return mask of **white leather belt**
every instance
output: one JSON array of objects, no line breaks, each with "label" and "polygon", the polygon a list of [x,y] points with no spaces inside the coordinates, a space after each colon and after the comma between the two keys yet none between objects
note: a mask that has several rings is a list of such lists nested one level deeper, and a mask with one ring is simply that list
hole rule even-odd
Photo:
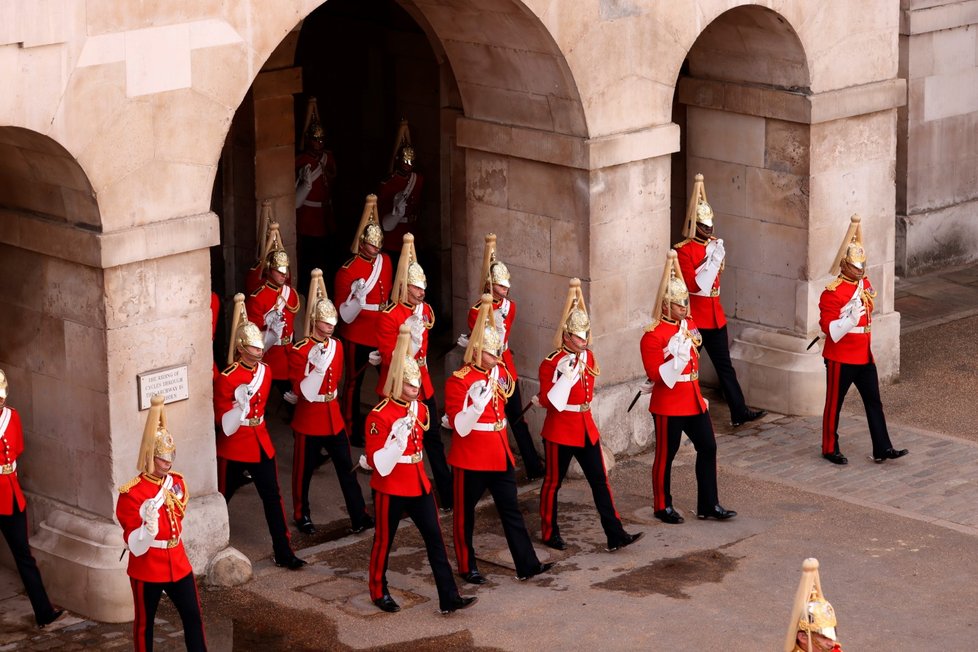
[{"label": "white leather belt", "polygon": [[6,475],[13,474],[16,470],[17,465],[15,460],[8,464],[0,465],[0,475]]},{"label": "white leather belt", "polygon": [[493,432],[504,430],[508,421],[504,418],[502,420],[491,423],[478,422],[471,428],[475,431]]},{"label": "white leather belt", "polygon": [[176,547],[180,542],[180,537],[175,539],[161,540],[153,540],[150,544],[150,548],[165,549],[170,549]]},{"label": "white leather belt", "polygon": [[848,333],[856,334],[871,333],[871,325],[867,325],[863,327],[858,326],[851,329]]},{"label": "white leather belt", "polygon": [[590,411],[591,407],[589,402],[578,405],[566,405],[563,411],[570,412],[586,412]]},{"label": "white leather belt", "polygon": [[718,288],[713,288],[709,290],[701,290],[694,292],[690,292],[691,295],[706,297],[718,297],[720,293]]},{"label": "white leather belt", "polygon": [[325,394],[318,394],[313,402],[319,402],[323,403],[332,401],[336,399],[337,395],[336,391],[332,391]]},{"label": "white leather belt", "polygon": [[380,304],[361,304],[361,310],[374,311],[380,311]]},{"label": "white leather belt", "polygon": [[419,451],[411,455],[403,455],[398,458],[397,462],[403,464],[415,464],[421,462],[423,458],[423,451]]},{"label": "white leather belt", "polygon": [[315,207],[322,207],[322,202],[315,201],[305,200],[302,205],[304,206]]},{"label": "white leather belt", "polygon": [[694,371],[693,373],[680,375],[676,382],[690,382],[698,380],[698,372]]},{"label": "white leather belt", "polygon": [[250,418],[243,422],[245,426],[246,425],[251,427],[255,427],[262,424],[264,419],[263,415],[259,417]]}]

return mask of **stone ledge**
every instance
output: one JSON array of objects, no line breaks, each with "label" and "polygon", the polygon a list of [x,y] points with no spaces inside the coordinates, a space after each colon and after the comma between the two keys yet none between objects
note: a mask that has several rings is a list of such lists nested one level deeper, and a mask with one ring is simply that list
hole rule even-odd
[{"label": "stone ledge", "polygon": [[167,220],[107,233],[101,233],[75,225],[57,222],[32,214],[0,209],[0,243],[90,267],[102,269],[204,249],[219,243],[219,223],[217,215],[211,212]]},{"label": "stone ledge", "polygon": [[972,25],[978,23],[978,0],[967,0],[963,2],[955,2],[924,8],[902,10],[900,16],[900,35],[917,35],[947,29]]},{"label": "stone ledge", "polygon": [[862,85],[812,95],[805,92],[685,77],[679,81],[678,95],[680,103],[700,107],[805,124],[816,124],[896,108],[906,104],[906,80],[894,79]]},{"label": "stone ledge", "polygon": [[636,131],[598,137],[593,139],[488,122],[463,117],[457,120],[457,143],[459,147],[584,170],[595,170],[671,154],[680,149],[680,127],[672,122]]}]

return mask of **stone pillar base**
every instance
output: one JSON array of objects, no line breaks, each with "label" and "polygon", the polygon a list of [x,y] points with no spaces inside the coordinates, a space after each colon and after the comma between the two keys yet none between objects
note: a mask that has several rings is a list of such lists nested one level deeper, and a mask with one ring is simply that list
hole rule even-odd
[{"label": "stone pillar base", "polygon": [[133,621],[133,604],[129,579],[126,572],[127,560],[119,557],[125,549],[119,525],[114,523],[90,519],[55,509],[42,521],[36,534],[29,540],[42,574],[46,588],[53,602],[87,618],[102,622],[117,623]]},{"label": "stone pillar base", "polygon": [[784,414],[801,415],[817,415],[822,413],[824,406],[825,382],[825,372],[819,343],[807,350],[810,339],[748,327],[731,343],[731,359],[736,371],[740,385],[752,406]]}]

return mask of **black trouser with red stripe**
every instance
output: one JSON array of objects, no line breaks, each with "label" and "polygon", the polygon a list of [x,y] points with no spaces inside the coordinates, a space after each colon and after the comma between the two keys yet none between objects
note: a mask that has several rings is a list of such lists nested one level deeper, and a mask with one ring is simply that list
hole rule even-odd
[{"label": "black trouser with red stripe", "polygon": [[188,652],[206,651],[206,643],[198,594],[193,572],[174,582],[148,582],[130,578],[134,598],[135,616],[133,627],[134,639],[134,649],[138,652],[150,652],[153,648],[153,637],[155,617],[162,594],[164,590],[179,613],[183,624],[185,645]]},{"label": "black trouser with red stripe", "polygon": [[546,462],[546,470],[541,490],[541,516],[542,538],[546,541],[559,535],[559,528],[557,523],[558,501],[558,493],[568,469],[572,458],[577,460],[591,488],[593,499],[600,516],[601,523],[608,540],[609,547],[614,547],[624,542],[627,536],[614,504],[601,449],[600,442],[592,445],[586,432],[584,447],[567,446],[545,440]]},{"label": "black trouser with red stripe", "polygon": [[419,496],[398,496],[375,491],[374,496],[376,526],[369,567],[369,588],[371,600],[375,600],[389,593],[386,576],[391,548],[402,515],[405,511],[418,529],[424,541],[438,592],[440,607],[446,608],[454,597],[459,595],[448,560],[433,496],[430,492]]},{"label": "black trouser with red stripe", "polygon": [[885,452],[892,447],[888,432],[879,391],[878,371],[874,362],[863,364],[848,364],[825,359],[827,374],[826,401],[823,414],[822,435],[822,454],[839,453],[838,426],[841,409],[846,395],[850,387],[855,384],[863,402],[872,441],[874,458],[882,458]]},{"label": "black trouser with red stripe", "polygon": [[350,429],[350,443],[361,448],[364,444],[364,430],[365,418],[361,413],[361,391],[367,367],[371,367],[369,363],[369,353],[376,348],[367,345],[355,343],[341,337],[344,349],[344,376],[346,380],[342,400],[342,411],[344,422]]},{"label": "black trouser with red stripe", "polygon": [[525,471],[529,477],[539,477],[543,475],[545,470],[533,443],[526,421],[520,414],[523,406],[518,382],[516,382],[513,393],[510,398],[506,401],[505,408],[506,417],[523,461]]},{"label": "black trouser with red stripe", "polygon": [[294,431],[294,454],[292,472],[292,491],[294,519],[299,522],[303,517],[311,518],[310,506],[308,497],[311,478],[317,466],[320,448],[325,448],[330,455],[352,524],[353,529],[358,529],[366,516],[365,502],[355,473],[351,472],[352,465],[350,447],[345,430],[335,435],[311,436]]},{"label": "black trouser with red stripe", "polygon": [[423,445],[425,456],[428,460],[438,494],[438,503],[441,508],[451,508],[454,504],[452,478],[452,473],[447,461],[444,450],[444,444],[441,438],[440,418],[435,397],[434,395],[422,401],[429,409],[430,426],[423,436]]},{"label": "black trouser with red stripe", "polygon": [[525,577],[538,568],[540,563],[533,546],[518,504],[515,468],[507,460],[507,469],[503,471],[483,471],[467,470],[454,467],[454,495],[455,499],[453,529],[455,550],[459,573],[463,574],[477,570],[473,539],[475,507],[487,489],[490,493],[502,524],[505,537],[515,565],[518,577]]},{"label": "black trouser with red stripe", "polygon": [[277,474],[275,458],[269,458],[261,448],[259,462],[241,462],[218,457],[218,490],[229,503],[236,490],[244,484],[243,472],[247,470],[251,475],[263,506],[266,521],[272,540],[275,558],[284,561],[292,558],[294,554],[290,542],[290,535],[286,524],[284,506],[281,496]]},{"label": "black trouser with red stripe", "polygon": [[34,612],[37,624],[49,623],[54,615],[54,610],[44,587],[40,573],[29,546],[29,530],[25,503],[25,509],[21,511],[14,497],[12,507],[12,514],[6,515],[0,515],[0,531],[7,542]]},{"label": "black trouser with red stripe", "polygon": [[705,329],[700,326],[699,331],[702,336],[702,348],[705,348],[716,371],[722,394],[730,410],[732,423],[743,421],[748,410],[745,399],[730,358],[729,349],[728,333],[726,325],[718,329]]},{"label": "black trouser with red stripe", "polygon": [[697,514],[711,513],[718,504],[717,473],[717,447],[711,419],[707,410],[701,414],[686,416],[669,416],[654,414],[655,432],[655,453],[652,472],[653,484],[653,503],[655,511],[661,511],[672,505],[671,486],[671,466],[680,446],[683,431],[693,444],[696,454],[695,471],[697,482]]}]

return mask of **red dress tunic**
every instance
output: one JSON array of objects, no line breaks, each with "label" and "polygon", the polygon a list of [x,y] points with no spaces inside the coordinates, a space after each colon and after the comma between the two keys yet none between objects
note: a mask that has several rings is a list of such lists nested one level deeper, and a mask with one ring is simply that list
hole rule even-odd
[{"label": "red dress tunic", "polygon": [[281,309],[285,324],[280,342],[270,347],[263,357],[263,361],[271,368],[273,380],[288,380],[288,363],[286,349],[292,343],[295,316],[299,309],[299,298],[294,289],[287,285],[280,287],[267,281],[251,294],[246,301],[246,308],[248,319],[260,328],[264,334],[266,328],[265,315],[273,309],[280,296],[286,299]]},{"label": "red dress tunic", "polygon": [[[384,396],[383,391],[400,328],[414,312],[414,308],[406,303],[388,304],[386,309],[381,312],[377,330],[378,344],[378,349],[381,355],[380,378],[376,390],[379,396]],[[421,372],[422,382],[420,399],[425,400],[434,395],[433,386],[427,365],[428,339],[428,333],[434,323],[434,312],[429,304],[423,302],[422,315],[425,325],[421,346],[414,356],[418,363]]]},{"label": "red dress tunic", "polygon": [[[640,343],[641,356],[647,376],[653,383],[649,406],[649,411],[654,414],[669,416],[689,416],[701,414],[708,408],[702,395],[698,378],[699,357],[695,350],[681,374],[690,377],[688,381],[680,380],[670,389],[662,380],[658,368],[667,360],[673,360],[672,355],[664,352],[672,336],[679,331],[680,323],[663,319],[654,325],[653,329],[644,334]],[[687,329],[695,334],[696,326],[691,320],[687,320]]]},{"label": "red dress tunic", "polygon": [[826,287],[821,295],[819,303],[820,316],[819,325],[826,338],[822,354],[825,359],[848,364],[868,364],[874,360],[871,349],[871,326],[875,292],[868,278],[864,277],[862,302],[867,312],[862,316],[854,329],[846,334],[837,342],[833,341],[829,331],[829,324],[840,318],[840,311],[857,290],[858,284],[841,276]]},{"label": "red dress tunic", "polygon": [[[127,572],[134,579],[149,582],[176,582],[193,571],[186,554],[182,538],[182,522],[189,497],[184,478],[179,473],[171,472],[173,483],[157,513],[159,529],[154,538],[159,542],[167,542],[167,547],[150,547],[142,556],[129,555]],[[163,482],[144,473],[121,487],[115,515],[123,529],[123,540],[128,542],[129,535],[141,526],[143,521],[139,511],[145,501],[154,499],[160,491]]]},{"label": "red dress tunic", "polygon": [[[338,335],[351,342],[371,347],[377,347],[377,328],[382,307],[388,302],[392,283],[392,266],[389,257],[382,252],[378,254],[381,266],[377,281],[366,296],[367,308],[362,309],[353,322],[348,324],[340,320]],[[367,280],[372,274],[374,262],[359,254],[346,262],[337,272],[334,285],[334,301],[338,307],[349,298],[352,285],[358,279]]]},{"label": "red dress tunic", "polygon": [[[261,449],[270,458],[274,457],[275,451],[264,421],[265,409],[272,378],[267,366],[260,362],[253,369],[239,362],[235,362],[221,373],[215,383],[214,396],[215,416],[218,424],[217,445],[217,457],[239,462],[259,462]],[[250,400],[250,409],[246,415],[256,425],[242,424],[234,434],[226,436],[220,426],[222,416],[235,405],[234,390],[242,384],[247,385],[255,385],[255,391]],[[260,367],[264,367],[263,376],[260,383],[255,380]]]},{"label": "red dress tunic", "polygon": [[[314,436],[336,435],[345,429],[338,397],[338,387],[342,376],[343,364],[343,349],[335,339],[330,338],[324,341],[311,337],[307,337],[288,348],[290,376],[293,392],[299,397],[291,424],[292,429],[302,434]],[[309,351],[322,343],[334,351],[318,393],[327,400],[314,402],[307,400],[301,390],[300,384],[312,368],[308,361]]]},{"label": "red dress tunic", "polygon": [[547,411],[541,435],[545,440],[564,445],[579,447],[585,446],[585,435],[592,444],[597,444],[600,435],[590,409],[590,404],[594,397],[594,385],[598,372],[597,362],[592,351],[586,351],[587,361],[578,380],[573,386],[568,397],[568,406],[580,406],[570,410],[558,411],[550,402],[547,395],[554,384],[557,365],[564,357],[573,354],[569,349],[561,348],[550,354],[541,364],[539,370],[540,391],[539,396],[540,403]]},{"label": "red dress tunic", "polygon": [[[464,437],[453,429],[452,442],[448,457],[449,464],[460,469],[480,471],[506,471],[508,462],[515,466],[515,458],[510,448],[505,421],[505,409],[506,397],[502,388],[497,382],[493,397],[479,418],[477,427]],[[445,409],[450,423],[454,423],[456,415],[464,409],[469,388],[478,381],[487,382],[491,373],[475,365],[467,364],[447,378],[445,392]],[[514,382],[504,366],[499,365],[499,382]]]},{"label": "red dress tunic", "polygon": [[[391,495],[411,497],[431,492],[431,484],[425,472],[423,460],[423,434],[430,426],[429,414],[426,406],[419,401],[415,402],[416,412],[414,427],[402,456],[417,456],[417,462],[398,462],[389,475],[383,476],[375,470],[371,475],[371,486],[374,490]],[[384,400],[373,409],[368,416],[365,424],[366,434],[365,452],[369,465],[375,466],[373,455],[384,446],[395,422],[408,414],[409,404],[399,400],[389,398]]]},{"label": "red dress tunic", "polygon": [[13,515],[15,503],[18,511],[24,511],[26,507],[26,499],[21,488],[16,470],[16,460],[24,449],[22,425],[17,410],[6,405],[0,412],[0,515]]},{"label": "red dress tunic", "polygon": [[726,320],[719,295],[722,270],[718,273],[710,290],[710,296],[703,296],[696,294],[704,290],[696,284],[695,274],[696,268],[706,259],[706,245],[709,241],[717,239],[712,237],[708,240],[688,239],[675,245],[682,274],[690,295],[690,317],[703,329],[719,329],[726,325]]}]

